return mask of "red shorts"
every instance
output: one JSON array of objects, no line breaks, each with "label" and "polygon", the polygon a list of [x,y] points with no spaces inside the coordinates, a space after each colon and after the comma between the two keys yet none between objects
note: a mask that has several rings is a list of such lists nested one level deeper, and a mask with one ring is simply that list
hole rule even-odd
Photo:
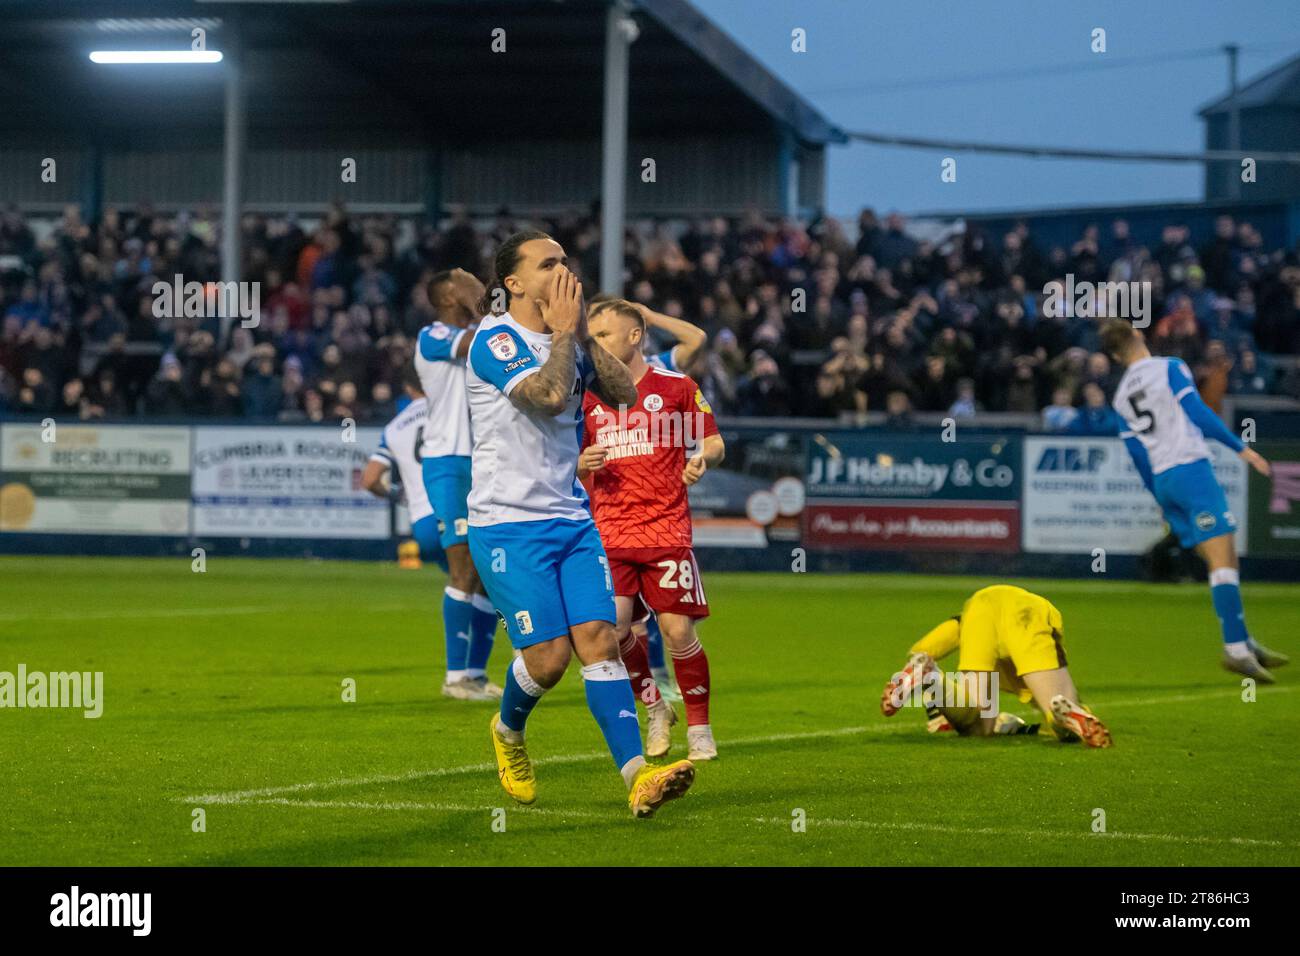
[{"label": "red shorts", "polygon": [[657,613],[675,613],[698,619],[708,617],[709,611],[697,564],[692,549],[686,547],[607,549],[616,596],[640,597],[646,606]]}]

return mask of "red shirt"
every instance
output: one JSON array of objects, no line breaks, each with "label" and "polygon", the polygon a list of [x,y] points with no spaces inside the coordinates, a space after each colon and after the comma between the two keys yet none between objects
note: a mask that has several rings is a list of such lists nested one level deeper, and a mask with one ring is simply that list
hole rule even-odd
[{"label": "red shirt", "polygon": [[693,541],[686,485],[682,479],[688,442],[694,451],[705,437],[719,433],[711,409],[695,382],[687,376],[651,367],[637,384],[638,402],[623,415],[588,390],[584,402],[583,448],[596,443],[608,449],[605,465],[588,480],[593,514],[606,548],[690,547]]}]

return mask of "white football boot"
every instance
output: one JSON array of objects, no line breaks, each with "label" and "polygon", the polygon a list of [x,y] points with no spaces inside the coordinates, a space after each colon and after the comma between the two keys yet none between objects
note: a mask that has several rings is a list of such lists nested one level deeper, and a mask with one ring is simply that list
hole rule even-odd
[{"label": "white football boot", "polygon": [[645,753],[646,758],[660,758],[667,754],[671,747],[671,738],[670,729],[678,720],[674,709],[669,702],[661,697],[656,703],[647,706],[647,731]]},{"label": "white football boot", "polygon": [[482,684],[477,680],[470,678],[462,678],[452,682],[443,681],[442,690],[442,695],[451,699],[475,701],[489,701],[498,700],[499,696],[495,697],[487,690],[485,678]]},{"label": "white football boot", "polygon": [[717,746],[709,725],[687,726],[688,758],[691,762],[707,761],[716,759],[718,755]]},{"label": "white football boot", "polygon": [[490,699],[499,700],[503,697],[504,689],[492,682],[485,676],[475,677],[466,677],[464,680],[473,684],[488,695]]},{"label": "white football boot", "polygon": [[1262,684],[1274,684],[1276,680],[1272,673],[1259,661],[1253,653],[1248,653],[1241,656],[1230,654],[1225,651],[1221,662],[1224,669],[1236,673],[1249,677]]}]

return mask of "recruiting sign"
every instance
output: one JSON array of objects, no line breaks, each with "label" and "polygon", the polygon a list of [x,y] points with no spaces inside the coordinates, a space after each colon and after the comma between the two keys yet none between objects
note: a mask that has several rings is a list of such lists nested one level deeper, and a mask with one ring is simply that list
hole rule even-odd
[{"label": "recruiting sign", "polygon": [[194,531],[196,535],[304,538],[389,538],[389,503],[371,495],[361,487],[361,477],[370,453],[379,445],[379,428],[357,428],[352,442],[343,428],[283,428],[199,427],[195,429],[193,465]]},{"label": "recruiting sign", "polygon": [[1249,475],[1250,489],[1249,540],[1252,553],[1259,555],[1300,556],[1300,441],[1262,442],[1256,449],[1271,463],[1271,475],[1266,477],[1251,471]]},{"label": "recruiting sign", "polygon": [[[1069,436],[1026,437],[1024,448],[1025,495],[1023,517],[1024,548],[1027,552],[1089,554],[1098,547],[1112,554],[1141,554],[1166,534],[1165,525],[1157,504],[1143,483],[1122,441],[1117,438],[1077,438]],[[1237,548],[1244,554],[1246,543],[1246,466],[1233,452],[1213,442],[1210,446],[1215,475],[1223,486],[1229,507],[1238,521]]]},{"label": "recruiting sign", "polygon": [[186,427],[151,427],[57,424],[51,421],[47,424],[7,423],[0,427],[0,531],[132,535],[188,535],[190,526],[190,429]]},{"label": "recruiting sign", "polygon": [[812,547],[866,550],[925,550],[1015,552],[1020,544],[1020,448],[1018,439],[1006,436],[961,438],[947,443],[936,436],[825,432],[810,440],[806,479],[808,502],[803,514],[804,541]]}]

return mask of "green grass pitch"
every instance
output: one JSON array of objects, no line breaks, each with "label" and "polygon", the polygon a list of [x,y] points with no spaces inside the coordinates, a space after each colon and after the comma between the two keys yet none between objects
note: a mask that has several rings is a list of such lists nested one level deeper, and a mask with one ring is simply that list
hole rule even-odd
[{"label": "green grass pitch", "polygon": [[[1036,738],[969,740],[926,733],[918,710],[886,720],[878,711],[879,692],[912,641],[989,580],[899,575],[711,574],[706,581],[714,615],[700,629],[711,659],[720,761],[700,767],[694,790],[649,821],[635,821],[573,669],[536,710],[528,732],[541,790],[535,808],[516,808],[498,788],[485,731],[491,706],[441,698],[440,573],[375,564],[236,559],[212,554],[205,573],[192,573],[190,559],[0,558],[0,671],[103,671],[105,711],[97,721],[71,710],[0,710],[0,865],[643,864],[898,865],[1299,865],[1300,696],[1294,667],[1245,703],[1237,679],[1218,668],[1218,630],[1204,586],[1154,587],[1119,581],[1016,581],[1049,597],[1063,612],[1072,672],[1081,690],[1114,732],[1115,748],[1097,752]],[[1295,655],[1300,586],[1246,584],[1247,621],[1262,641]],[[490,674],[500,681],[511,652],[500,632]],[[356,680],[356,702],[342,701],[344,678]],[[1104,810],[1106,833],[1093,833],[1094,810]],[[678,724],[673,755],[684,756],[684,727]],[[206,832],[192,831],[196,808],[206,813]]]}]

